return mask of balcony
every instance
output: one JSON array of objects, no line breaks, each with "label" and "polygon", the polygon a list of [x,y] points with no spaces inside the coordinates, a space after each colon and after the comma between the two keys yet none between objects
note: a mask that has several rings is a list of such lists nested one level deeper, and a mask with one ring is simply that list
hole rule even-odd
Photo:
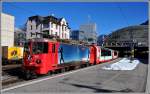
[{"label": "balcony", "polygon": [[49,30],[49,27],[45,28],[42,28],[42,32],[43,31]]}]

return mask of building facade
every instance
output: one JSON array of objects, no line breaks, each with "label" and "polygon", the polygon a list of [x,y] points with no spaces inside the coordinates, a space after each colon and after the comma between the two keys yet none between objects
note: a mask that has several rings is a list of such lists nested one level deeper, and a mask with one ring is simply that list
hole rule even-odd
[{"label": "building facade", "polygon": [[1,33],[1,46],[14,46],[14,31],[15,17],[14,16],[3,13],[1,13],[1,29],[0,27],[1,31],[0,29]]},{"label": "building facade", "polygon": [[94,23],[88,23],[90,24],[86,24],[80,25],[80,31],[84,31],[85,36],[85,40],[90,43],[97,43],[97,37],[96,28],[96,24]]},{"label": "building facade", "polygon": [[102,46],[104,46],[105,38],[106,40],[107,35],[99,35],[97,39],[97,45]]},{"label": "building facade", "polygon": [[14,31],[15,36],[14,41],[14,45],[19,46],[23,46],[26,40],[26,32],[18,28],[15,28],[15,33]]},{"label": "building facade", "polygon": [[70,37],[73,41],[74,40],[84,41],[85,38],[84,31],[77,30],[73,30],[74,31],[71,31]]},{"label": "building facade", "polygon": [[27,23],[27,31],[26,35],[27,39],[36,38],[44,38],[48,36],[52,36],[62,39],[69,39],[70,37],[70,29],[68,24],[66,20],[64,19],[66,18],[57,18],[53,16],[48,16],[44,17],[40,16],[31,16],[33,17],[29,17]]},{"label": "building facade", "polygon": [[111,33],[110,35],[109,33],[109,38],[108,36],[105,42],[105,46],[124,46],[122,47],[134,45],[135,46],[141,46],[148,47],[148,25],[137,25],[135,26],[131,26],[123,28]]}]

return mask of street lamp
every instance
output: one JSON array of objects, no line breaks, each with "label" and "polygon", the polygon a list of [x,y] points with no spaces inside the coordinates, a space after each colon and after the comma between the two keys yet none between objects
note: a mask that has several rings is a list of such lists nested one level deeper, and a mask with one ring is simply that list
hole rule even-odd
[{"label": "street lamp", "polygon": [[130,62],[131,64],[134,57],[134,43],[135,41],[133,37],[133,31],[131,27],[129,34],[130,32],[130,38],[131,42],[130,45],[131,53]]},{"label": "street lamp", "polygon": [[135,49],[134,48],[137,41],[134,39],[133,38],[131,45],[131,63],[134,58]]}]

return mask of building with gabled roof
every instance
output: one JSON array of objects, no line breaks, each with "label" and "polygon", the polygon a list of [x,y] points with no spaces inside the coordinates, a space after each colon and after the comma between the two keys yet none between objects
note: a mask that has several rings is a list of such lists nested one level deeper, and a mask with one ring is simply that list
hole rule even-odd
[{"label": "building with gabled roof", "polygon": [[70,37],[70,29],[68,24],[65,18],[57,18],[51,15],[49,16],[44,17],[37,15],[36,16],[32,16],[28,18],[27,23],[27,34],[26,32],[27,39],[36,38],[46,38],[50,36],[50,37],[54,37],[62,39],[69,39]]}]

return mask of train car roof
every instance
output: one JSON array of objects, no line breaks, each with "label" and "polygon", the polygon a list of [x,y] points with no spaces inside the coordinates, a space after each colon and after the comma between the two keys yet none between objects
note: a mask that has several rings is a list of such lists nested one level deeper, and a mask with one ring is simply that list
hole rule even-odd
[{"label": "train car roof", "polygon": [[111,50],[113,49],[106,48],[101,46],[97,46],[103,49]]},{"label": "train car roof", "polygon": [[45,38],[34,38],[32,39],[28,39],[28,41],[43,42],[57,42],[62,44],[75,45],[87,47],[89,46],[79,44],[69,43],[64,42],[60,42],[56,40],[53,40]]},{"label": "train car roof", "polygon": [[100,46],[98,46],[104,49],[108,49],[109,50],[118,52],[119,51],[107,48]]},{"label": "train car roof", "polygon": [[28,41],[32,41],[41,42],[49,42],[49,41],[53,42],[57,42],[57,41],[49,39],[43,38],[35,38],[31,39],[28,39]]}]

